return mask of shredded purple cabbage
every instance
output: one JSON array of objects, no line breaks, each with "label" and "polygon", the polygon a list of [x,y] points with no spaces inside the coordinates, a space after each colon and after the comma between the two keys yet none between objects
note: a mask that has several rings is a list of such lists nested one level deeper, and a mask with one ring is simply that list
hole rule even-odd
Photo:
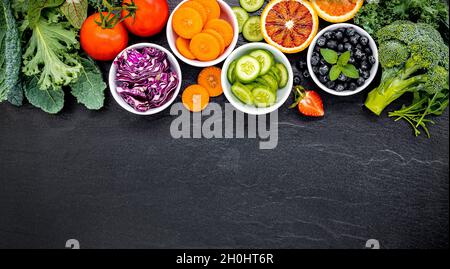
[{"label": "shredded purple cabbage", "polygon": [[128,50],[122,53],[114,63],[117,67],[116,81],[118,94],[131,106],[139,112],[145,112],[151,109],[158,108],[164,105],[172,98],[175,91],[180,82],[178,76],[172,68],[168,59],[166,53],[155,48],[149,48],[145,48]]}]

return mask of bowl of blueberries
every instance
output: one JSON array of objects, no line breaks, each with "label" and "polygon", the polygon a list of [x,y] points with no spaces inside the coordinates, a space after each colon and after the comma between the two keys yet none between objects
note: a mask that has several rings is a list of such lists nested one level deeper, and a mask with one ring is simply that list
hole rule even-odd
[{"label": "bowl of blueberries", "polygon": [[342,23],[332,25],[322,30],[313,40],[308,52],[307,59],[307,66],[310,76],[319,87],[328,93],[339,96],[350,96],[358,93],[366,89],[376,76],[379,64],[378,51],[375,41],[366,31],[359,27],[351,24]]}]

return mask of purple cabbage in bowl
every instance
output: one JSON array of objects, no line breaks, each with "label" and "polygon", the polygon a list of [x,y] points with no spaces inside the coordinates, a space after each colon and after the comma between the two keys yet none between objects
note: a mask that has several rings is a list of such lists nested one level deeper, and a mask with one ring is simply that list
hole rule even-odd
[{"label": "purple cabbage in bowl", "polygon": [[145,112],[151,109],[158,108],[170,101],[180,82],[176,72],[173,70],[165,52],[155,48],[145,47],[146,48],[132,49],[123,52],[114,63],[117,67],[116,82],[116,91],[124,100],[138,112]]}]

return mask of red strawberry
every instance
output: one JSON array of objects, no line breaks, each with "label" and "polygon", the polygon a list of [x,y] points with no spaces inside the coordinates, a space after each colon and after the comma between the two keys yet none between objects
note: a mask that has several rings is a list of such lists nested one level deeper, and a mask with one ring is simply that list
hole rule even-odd
[{"label": "red strawberry", "polygon": [[306,116],[313,117],[323,117],[325,113],[322,100],[320,96],[317,92],[313,91],[306,90],[301,86],[294,86],[295,103],[290,107],[293,108],[298,106],[300,113]]}]

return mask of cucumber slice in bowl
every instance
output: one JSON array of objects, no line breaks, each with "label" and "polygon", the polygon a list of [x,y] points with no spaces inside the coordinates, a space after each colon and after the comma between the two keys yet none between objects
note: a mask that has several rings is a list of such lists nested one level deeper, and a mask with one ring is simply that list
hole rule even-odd
[{"label": "cucumber slice in bowl", "polygon": [[245,39],[251,42],[258,42],[263,40],[264,38],[261,32],[261,27],[260,22],[261,24],[261,18],[258,16],[251,16],[246,22],[243,27],[243,32],[242,32]]},{"label": "cucumber slice in bowl", "polygon": [[264,2],[264,0],[240,0],[240,4],[242,8],[249,12],[254,12],[258,10],[263,6]]},{"label": "cucumber slice in bowl", "polygon": [[238,82],[234,84],[233,84],[231,88],[232,93],[234,94],[236,98],[240,100],[241,102],[245,104],[250,105],[254,104],[254,98],[251,91],[244,85]]},{"label": "cucumber slice in bowl", "polygon": [[232,7],[232,9],[236,17],[238,22],[239,32],[240,33],[242,33],[245,22],[248,20],[249,16],[249,15],[247,12],[247,11],[240,7]]},{"label": "cucumber slice in bowl", "polygon": [[284,88],[287,84],[289,79],[289,74],[287,69],[286,66],[280,63],[278,63],[275,65],[278,70],[279,70],[280,78],[279,86],[280,88]]},{"label": "cucumber slice in bowl", "polygon": [[252,93],[254,101],[254,103],[257,107],[264,108],[269,107],[275,104],[276,102],[277,97],[275,93],[270,89],[266,87],[261,87],[261,86],[254,89],[253,89]]},{"label": "cucumber slice in bowl", "polygon": [[278,83],[276,79],[270,75],[266,74],[268,75],[263,75],[261,78],[265,80],[269,86],[272,91],[275,92],[277,91],[279,87],[278,88]]},{"label": "cucumber slice in bowl", "polygon": [[241,82],[245,83],[249,83],[255,80],[259,75],[261,70],[261,66],[258,60],[250,56],[245,55],[240,58],[239,58],[236,64],[235,71],[237,79]]},{"label": "cucumber slice in bowl", "polygon": [[236,66],[237,60],[234,60],[230,65],[228,69],[227,74],[228,82],[229,80],[230,84],[232,84],[236,82],[235,68]]},{"label": "cucumber slice in bowl", "polygon": [[260,75],[264,75],[267,74],[275,63],[274,56],[269,52],[265,50],[260,49],[251,52],[250,55],[259,61],[261,65],[261,70]]}]

